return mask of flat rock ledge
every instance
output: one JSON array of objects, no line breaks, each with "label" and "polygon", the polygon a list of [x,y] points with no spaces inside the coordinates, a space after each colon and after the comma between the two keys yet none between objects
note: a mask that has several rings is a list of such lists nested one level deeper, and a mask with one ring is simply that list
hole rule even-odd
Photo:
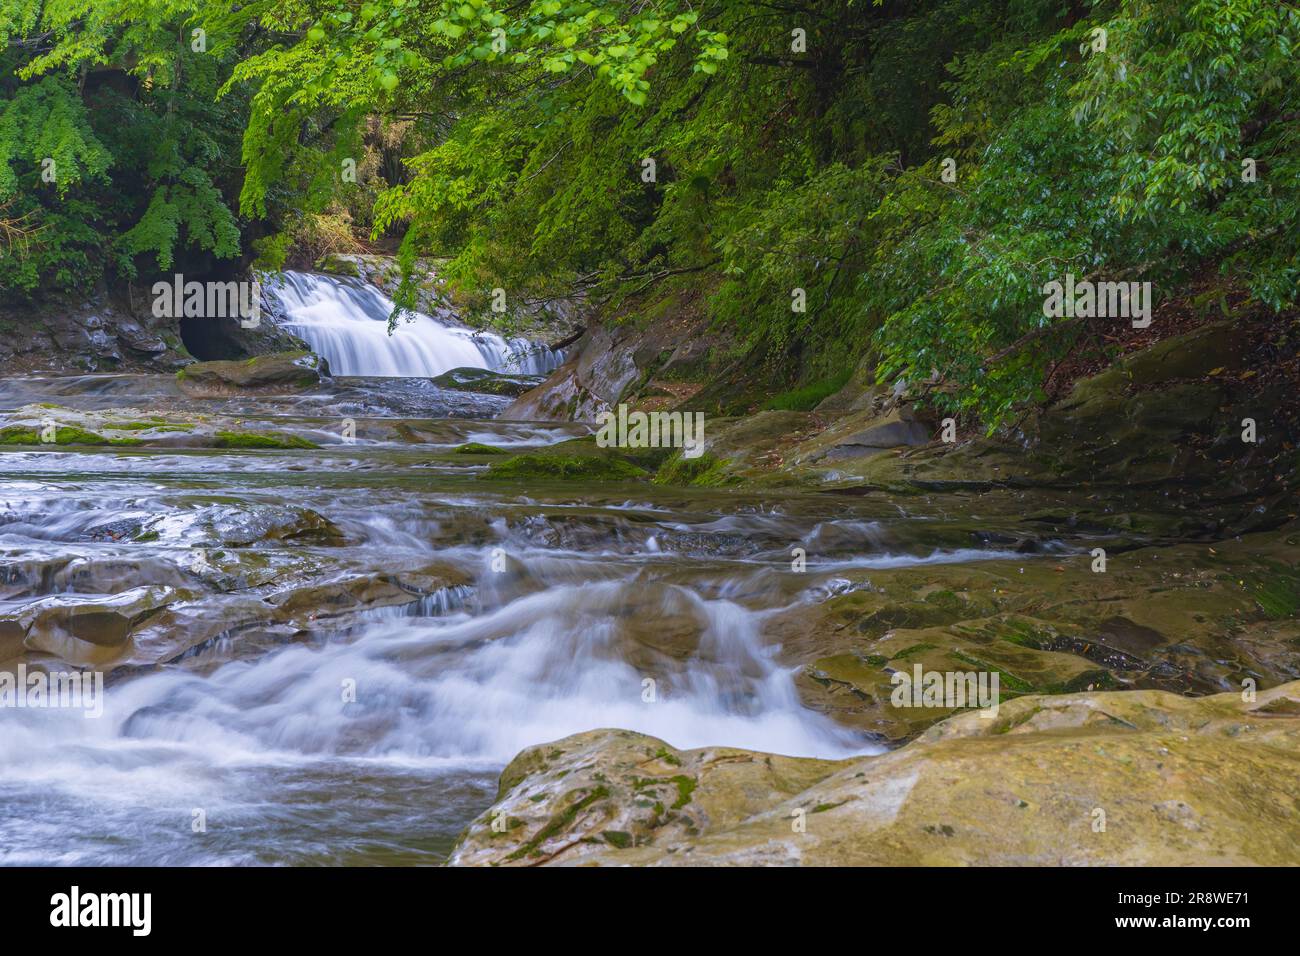
[{"label": "flat rock ledge", "polygon": [[653,737],[622,730],[594,730],[523,751],[502,773],[497,802],[468,827],[450,857],[450,865],[1278,865],[1300,864],[1300,680],[1264,691],[1248,702],[1239,692],[1192,699],[1154,690],[1022,697],[1003,704],[992,720],[968,710],[936,725],[907,745],[886,754],[838,760],[795,758],[720,747],[680,751]]},{"label": "flat rock ledge", "polygon": [[181,391],[192,398],[217,398],[243,394],[281,394],[292,393],[315,387],[330,373],[324,359],[310,352],[282,352],[256,356],[240,361],[226,360],[198,362],[181,369],[177,374],[177,384]]}]

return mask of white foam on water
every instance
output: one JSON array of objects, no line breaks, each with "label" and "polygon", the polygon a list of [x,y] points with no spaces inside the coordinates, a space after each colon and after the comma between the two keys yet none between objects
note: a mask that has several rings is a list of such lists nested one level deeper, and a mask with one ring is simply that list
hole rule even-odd
[{"label": "white foam on water", "polygon": [[[313,809],[334,780],[382,780],[390,807],[376,811],[376,827],[392,812],[405,813],[403,828],[430,827],[429,809],[409,804],[402,781],[432,787],[430,801],[454,779],[487,789],[499,768],[525,748],[598,728],[626,728],[659,737],[675,747],[729,746],[794,755],[833,758],[881,751],[863,735],[803,706],[793,681],[795,672],[763,634],[765,619],[788,608],[751,609],[728,597],[716,578],[688,586],[664,581],[636,565],[529,554],[499,574],[489,572],[490,548],[461,548],[443,552],[451,560],[483,563],[476,599],[466,611],[467,589],[424,617],[370,614],[349,631],[323,643],[292,643],[254,656],[191,668],[175,666],[109,683],[101,719],[86,719],[79,710],[5,709],[0,744],[0,804],[28,807],[0,817],[0,862],[70,862],[68,834],[83,813],[133,847],[133,859],[162,863],[253,861],[262,852],[307,853],[284,829],[299,814],[298,801]],[[191,808],[203,808],[215,826],[241,820],[260,835],[217,834],[211,844],[187,839]],[[27,804],[39,797],[45,819],[64,828],[43,852],[31,829],[15,828],[37,811]],[[84,847],[84,861],[103,861],[113,848],[95,844]],[[461,821],[486,799],[486,792],[462,800]],[[316,832],[340,825],[325,815],[312,824]],[[740,569],[736,590],[761,571]],[[355,700],[344,700],[346,687],[355,687]]]}]

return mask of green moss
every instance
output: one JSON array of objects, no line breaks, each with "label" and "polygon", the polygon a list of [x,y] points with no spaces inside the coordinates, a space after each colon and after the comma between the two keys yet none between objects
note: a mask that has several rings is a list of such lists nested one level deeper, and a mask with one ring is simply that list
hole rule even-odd
[{"label": "green moss", "polygon": [[539,845],[571,824],[579,812],[598,800],[609,797],[609,790],[602,786],[594,789],[580,799],[573,802],[565,809],[552,817],[544,827],[528,842],[508,855],[507,860],[514,861],[534,852]]},{"label": "green moss", "polygon": [[944,610],[957,611],[964,609],[965,604],[959,596],[951,590],[943,589],[927,595],[923,600],[928,604],[934,605]]},{"label": "green moss", "polygon": [[121,438],[109,438],[107,443],[111,446],[139,446],[145,444],[143,439],[131,437],[125,437]]},{"label": "green moss", "polygon": [[912,655],[935,649],[937,646],[933,644],[922,642],[907,647],[899,651],[890,658],[893,660],[900,660]]},{"label": "green moss", "polygon": [[625,831],[608,830],[603,832],[602,835],[607,843],[619,849],[623,849],[632,845],[633,841],[632,835]]},{"label": "green moss", "polygon": [[835,803],[822,803],[815,806],[811,809],[810,813],[813,814],[824,812],[842,805],[848,802],[846,799]]},{"label": "green moss", "polygon": [[1028,693],[1034,690],[1033,685],[1026,681],[1004,670],[972,656],[959,651],[953,651],[952,656],[961,661],[986,672],[998,674],[1000,688],[1016,693]]},{"label": "green moss", "polygon": [[673,766],[681,766],[681,760],[666,750],[666,748],[660,748],[655,755],[656,759],[660,759]]},{"label": "green moss", "polygon": [[8,426],[0,430],[0,444],[7,445],[34,445],[41,444],[38,431],[32,428],[17,426]]},{"label": "green moss", "polygon": [[322,257],[317,260],[314,267],[319,271],[339,275],[361,278],[363,274],[359,264],[353,261],[337,258],[333,253]]},{"label": "green moss", "polygon": [[1034,707],[1013,718],[1004,716],[999,718],[993,730],[994,734],[1005,734],[1019,726],[1026,723],[1043,709],[1040,707]]},{"label": "green moss", "polygon": [[701,487],[713,487],[736,483],[742,479],[727,473],[723,460],[707,453],[696,458],[687,459],[679,452],[674,454],[661,465],[654,478],[656,484],[686,485]]},{"label": "green moss", "polygon": [[826,398],[843,388],[852,374],[851,369],[834,376],[780,394],[771,399],[763,408],[770,410],[801,411],[810,411]]},{"label": "green moss", "polygon": [[899,628],[924,628],[948,623],[959,616],[959,612],[946,610],[942,607],[922,602],[914,602],[900,605],[889,605],[878,609],[863,617],[857,624],[857,631],[874,638],[879,637],[888,631]]},{"label": "green moss", "polygon": [[691,802],[693,792],[697,785],[696,779],[683,775],[678,775],[669,780],[677,786],[678,796],[672,805],[670,809],[680,809]]},{"label": "green moss", "polygon": [[1002,625],[1007,629],[997,634],[1000,639],[1016,645],[1037,650],[1051,650],[1055,636],[1049,631],[1035,627],[1029,623],[1010,618]]},{"label": "green moss", "polygon": [[505,450],[489,445],[475,442],[471,442],[459,446],[453,449],[453,453],[460,454],[506,454]]},{"label": "green moss", "polygon": [[320,447],[316,443],[302,437],[279,432],[248,432],[218,431],[215,435],[215,448],[266,448],[283,449],[306,448],[312,449]]},{"label": "green moss", "polygon": [[1264,562],[1269,571],[1248,585],[1253,592],[1256,603],[1264,617],[1270,620],[1283,620],[1300,616],[1300,573],[1277,562]]},{"label": "green moss", "polygon": [[656,792],[658,787],[664,785],[664,781],[660,778],[633,778],[631,782],[634,792],[639,793],[643,791],[647,791]]},{"label": "green moss", "polygon": [[77,444],[88,445],[101,445],[107,442],[104,436],[98,434],[76,426],[68,426],[56,428],[56,444],[63,445]]},{"label": "green moss", "polygon": [[632,464],[619,458],[592,456],[567,456],[543,454],[525,454],[510,457],[504,461],[491,463],[484,477],[490,479],[532,479],[555,480],[630,480],[644,477],[646,472]]},{"label": "green moss", "polygon": [[155,530],[149,530],[137,535],[133,540],[136,542],[151,542],[159,539],[159,533]]},{"label": "green moss", "polygon": [[55,428],[55,442],[42,442],[40,429],[23,426],[8,426],[0,430],[0,445],[99,445],[110,444],[109,440],[98,434],[75,426],[63,426]]},{"label": "green moss", "polygon": [[631,464],[645,471],[653,473],[673,450],[668,448],[643,448],[627,447],[607,448],[598,445],[593,434],[556,443],[533,453],[550,457],[575,457],[614,458]]}]

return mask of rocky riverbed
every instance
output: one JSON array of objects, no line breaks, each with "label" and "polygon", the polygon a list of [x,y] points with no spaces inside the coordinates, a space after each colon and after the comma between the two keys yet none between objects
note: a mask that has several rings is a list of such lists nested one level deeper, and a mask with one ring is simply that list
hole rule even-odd
[{"label": "rocky riverbed", "polygon": [[[1300,763],[1300,550],[1294,449],[1280,428],[1244,449],[1231,424],[1269,398],[1224,380],[1194,362],[1211,330],[1120,364],[1125,379],[1088,379],[1026,426],[1023,445],[1004,438],[941,442],[910,405],[854,382],[813,411],[711,416],[703,456],[687,460],[671,449],[601,449],[584,422],[517,420],[517,413],[571,382],[571,366],[520,398],[518,376],[465,372],[436,380],[336,378],[313,357],[294,353],[188,366],[180,373],[10,377],[1,384],[0,669],[94,669],[108,675],[104,718],[51,710],[3,710],[3,858],[26,862],[740,863],[1275,863],[1300,861],[1294,782]],[[891,697],[897,673],[996,673],[998,713],[951,706],[898,707]]]}]

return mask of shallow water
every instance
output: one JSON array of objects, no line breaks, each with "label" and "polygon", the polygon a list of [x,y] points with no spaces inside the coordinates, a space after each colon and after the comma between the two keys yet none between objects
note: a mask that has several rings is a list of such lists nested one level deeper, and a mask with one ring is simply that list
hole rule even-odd
[{"label": "shallow water", "polygon": [[[143,610],[126,647],[105,647],[54,632],[27,646],[28,658],[62,667],[49,651],[86,666],[111,667],[103,718],[87,719],[77,710],[0,709],[0,862],[93,864],[438,863],[466,823],[491,803],[499,771],[520,749],[596,727],[622,727],[657,735],[677,747],[725,745],[826,758],[879,751],[879,743],[803,706],[794,688],[794,669],[764,630],[770,616],[869,583],[873,568],[1006,557],[1007,551],[978,548],[942,511],[875,497],[735,494],[630,484],[524,486],[475,480],[483,466],[436,454],[466,440],[522,449],[571,437],[582,428],[447,417],[467,409],[408,382],[395,386],[398,394],[423,394],[420,443],[337,439],[338,396],[249,403],[185,400],[160,375],[13,380],[0,387],[0,404],[10,408],[45,397],[70,407],[103,408],[153,395],[155,404],[314,436],[320,450],[24,449],[0,454],[0,617],[138,600]],[[286,593],[318,602],[295,614],[276,614]],[[369,597],[352,604],[331,603],[340,581]],[[792,573],[791,552],[798,545],[809,555],[806,573]],[[373,397],[367,407],[380,424],[396,411]]]}]

